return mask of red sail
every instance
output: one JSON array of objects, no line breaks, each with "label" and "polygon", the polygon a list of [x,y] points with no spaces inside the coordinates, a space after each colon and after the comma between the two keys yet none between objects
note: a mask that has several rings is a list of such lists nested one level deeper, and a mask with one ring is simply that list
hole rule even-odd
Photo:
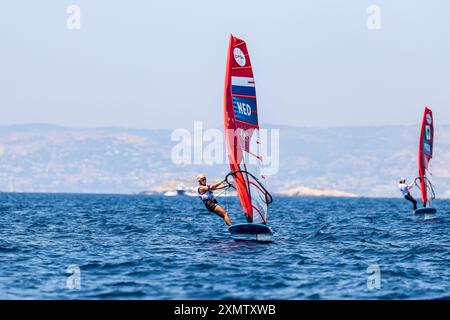
[{"label": "red sail", "polygon": [[418,159],[420,188],[422,193],[422,200],[425,207],[429,201],[427,192],[428,184],[426,174],[428,170],[429,163],[432,158],[433,153],[434,131],[433,115],[431,110],[427,107],[425,107],[421,128],[420,135]]},{"label": "red sail", "polygon": [[258,163],[262,160],[258,151],[251,147],[259,143],[258,138],[259,128],[256,95],[254,77],[246,42],[231,35],[229,43],[226,68],[224,100],[224,120],[225,134],[230,170],[237,172],[233,177],[242,208],[249,223],[266,223],[267,211],[267,197],[265,189],[262,184],[264,179],[248,160],[258,167]]}]

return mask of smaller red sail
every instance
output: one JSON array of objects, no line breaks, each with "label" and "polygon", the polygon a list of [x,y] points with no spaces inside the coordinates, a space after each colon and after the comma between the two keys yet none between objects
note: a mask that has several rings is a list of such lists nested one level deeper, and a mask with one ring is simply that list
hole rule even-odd
[{"label": "smaller red sail", "polygon": [[426,175],[430,161],[433,155],[434,129],[433,117],[432,110],[427,107],[425,107],[424,115],[423,116],[420,134],[419,148],[418,157],[418,164],[420,187],[422,195],[422,201],[425,207],[429,203],[429,199],[427,191],[428,185],[428,179]]}]

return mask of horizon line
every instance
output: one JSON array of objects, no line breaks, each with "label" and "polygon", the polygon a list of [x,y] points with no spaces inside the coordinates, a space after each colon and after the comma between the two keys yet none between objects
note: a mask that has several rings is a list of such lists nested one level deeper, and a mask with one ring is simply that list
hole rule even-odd
[{"label": "horizon line", "polygon": [[[165,197],[164,193],[157,192],[153,192],[153,194],[142,194],[145,190],[137,192],[122,193],[106,192],[66,192],[62,191],[54,192],[28,191],[0,191],[0,194],[42,194],[65,195],[93,195],[116,196],[145,196],[149,197],[154,196],[163,196]],[[341,196],[319,195],[285,195],[278,192],[273,192],[273,194],[279,197],[298,198],[328,198],[351,199],[395,199],[404,200],[400,197],[388,196],[367,196],[363,195],[347,196]],[[441,197],[436,200],[449,200],[450,197]],[[191,197],[189,196],[178,196],[181,197]],[[174,197],[172,196],[166,196],[169,197]]]},{"label": "horizon line", "polygon": [[[160,130],[162,131],[180,129],[178,128],[162,128],[140,127],[131,127],[116,125],[109,125],[93,127],[91,126],[77,126],[56,124],[52,123],[41,122],[31,122],[29,123],[4,124],[0,124],[0,128],[27,127],[50,127],[64,129],[87,130],[110,129],[140,130]],[[297,125],[284,124],[268,123],[262,123],[260,129],[264,129],[264,126],[273,128],[274,127],[284,128],[301,129],[323,129],[356,128],[382,128],[405,127],[410,127],[420,125],[418,124],[404,124],[372,125],[351,125],[319,126]],[[435,127],[446,127],[450,126],[450,124],[445,123],[443,124],[436,124]],[[211,129],[215,127],[206,127],[203,129]],[[202,121],[200,120],[194,120],[197,121]]]}]

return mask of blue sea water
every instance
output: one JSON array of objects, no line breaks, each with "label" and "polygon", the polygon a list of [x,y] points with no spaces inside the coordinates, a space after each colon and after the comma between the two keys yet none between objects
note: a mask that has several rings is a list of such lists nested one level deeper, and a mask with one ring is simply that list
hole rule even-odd
[{"label": "blue sea water", "polygon": [[[270,211],[269,221],[275,232],[273,243],[236,242],[230,236],[222,220],[205,209],[199,199],[190,197],[52,194],[24,194],[0,193],[0,299],[437,299],[450,297],[450,201],[436,201],[435,205],[439,210],[435,217],[415,217],[410,211],[410,204],[401,199],[325,198],[302,198],[276,197]],[[242,221],[236,198],[228,198],[226,202],[234,222]],[[380,288],[368,289],[368,280],[375,275],[367,271],[379,269]]]}]

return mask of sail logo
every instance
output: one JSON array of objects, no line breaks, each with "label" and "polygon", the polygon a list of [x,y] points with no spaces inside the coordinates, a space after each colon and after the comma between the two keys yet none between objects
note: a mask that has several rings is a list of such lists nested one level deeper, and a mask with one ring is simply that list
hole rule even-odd
[{"label": "sail logo", "polygon": [[247,104],[242,102],[237,102],[237,109],[240,114],[248,116],[251,116],[252,110],[250,106],[250,105]]},{"label": "sail logo", "polygon": [[240,48],[235,48],[233,52],[234,58],[237,64],[242,67],[246,65],[246,59],[244,54]]},{"label": "sail logo", "polygon": [[429,125],[433,124],[432,123],[432,117],[430,113],[427,113],[426,116],[426,120]]}]

